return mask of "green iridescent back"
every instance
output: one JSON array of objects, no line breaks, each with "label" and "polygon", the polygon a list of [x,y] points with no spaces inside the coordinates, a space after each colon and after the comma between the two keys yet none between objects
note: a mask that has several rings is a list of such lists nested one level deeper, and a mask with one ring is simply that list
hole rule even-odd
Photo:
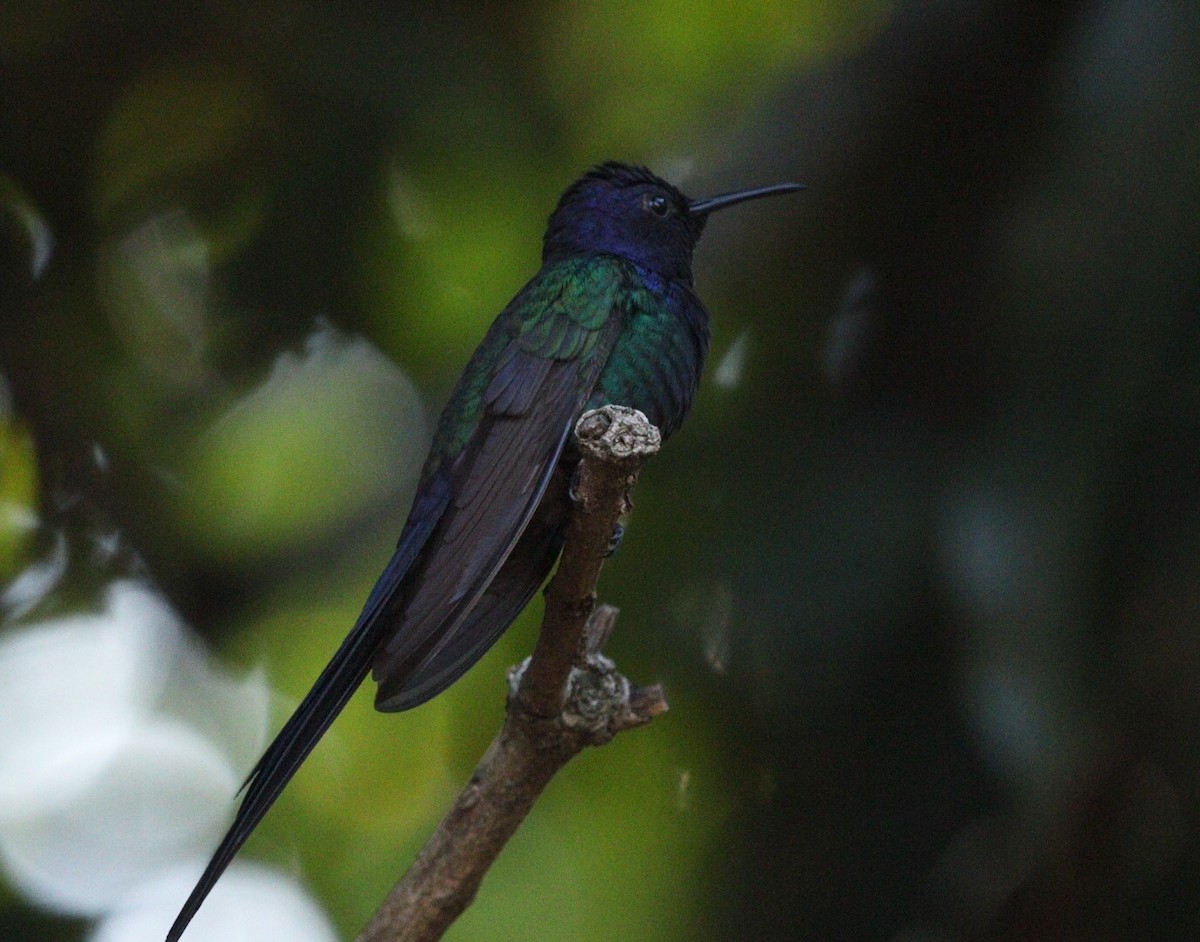
[{"label": "green iridescent back", "polygon": [[485,395],[499,364],[515,339],[521,350],[545,359],[583,361],[602,352],[597,343],[611,317],[621,317],[623,325],[586,407],[593,408],[610,402],[640,408],[667,436],[677,429],[689,410],[708,345],[708,315],[690,289],[651,275],[632,263],[610,254],[569,258],[543,270],[523,288],[492,325],[459,380],[440,419],[423,477],[427,478],[460,453],[483,417]]}]

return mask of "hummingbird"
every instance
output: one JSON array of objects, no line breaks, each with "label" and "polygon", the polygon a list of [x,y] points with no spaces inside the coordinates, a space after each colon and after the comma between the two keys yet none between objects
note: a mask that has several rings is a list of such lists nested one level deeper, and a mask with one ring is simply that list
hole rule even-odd
[{"label": "hummingbird", "polygon": [[710,343],[710,317],[693,288],[692,254],[711,213],[740,203],[803,188],[788,182],[693,200],[644,167],[610,161],[592,168],[565,190],[547,224],[540,269],[496,318],[464,369],[439,420],[409,514],[394,551],[347,637],[251,772],[235,818],[166,937],[176,942],[226,867],[360,684],[371,674],[377,685],[375,708],[387,713],[419,706],[448,687],[484,655],[545,582],[561,550],[571,505],[570,482],[579,458],[571,435],[582,412],[611,403],[640,409],[666,438],[679,428],[691,408]]}]

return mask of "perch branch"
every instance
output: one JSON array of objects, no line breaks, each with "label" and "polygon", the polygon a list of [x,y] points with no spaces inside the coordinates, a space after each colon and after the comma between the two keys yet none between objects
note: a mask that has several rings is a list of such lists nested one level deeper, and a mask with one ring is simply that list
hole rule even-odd
[{"label": "perch branch", "polygon": [[587,745],[601,745],[623,730],[646,724],[668,709],[661,687],[634,688],[601,651],[614,627],[617,609],[595,603],[596,584],[616,523],[630,507],[629,495],[644,459],[658,450],[660,434],[640,412],[616,405],[584,413],[575,428],[581,459],[573,490],[574,505],[558,570],[547,588],[543,624],[532,656],[509,672],[509,698],[503,725],[445,818],[359,936],[357,942],[430,942],[440,938],[473,899],[487,871],[556,772]]}]

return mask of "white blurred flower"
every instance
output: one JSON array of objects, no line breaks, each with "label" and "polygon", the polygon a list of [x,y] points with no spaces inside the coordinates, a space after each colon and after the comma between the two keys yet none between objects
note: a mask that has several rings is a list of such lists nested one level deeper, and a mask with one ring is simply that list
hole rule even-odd
[{"label": "white blurred flower", "polygon": [[[336,942],[337,936],[329,920],[294,878],[260,865],[235,862],[224,874],[187,929],[186,942]],[[161,942],[200,873],[202,864],[177,867],[139,886],[95,927],[87,942]]]},{"label": "white blurred flower", "polygon": [[0,831],[0,857],[14,885],[32,900],[51,910],[95,916],[108,910],[122,894],[196,848],[209,845],[223,826],[240,780],[218,747],[181,723],[151,721],[135,728],[87,787],[71,799],[48,804],[39,812],[6,821]]},{"label": "white blurred flower", "polygon": [[235,790],[263,740],[269,694],[259,676],[236,682],[214,671],[199,647],[190,642],[179,619],[162,598],[140,582],[120,581],[110,587],[103,612],[47,620],[0,640],[0,861],[14,885],[45,907],[74,914],[97,915],[162,869],[210,848],[232,810]]},{"label": "white blurred flower", "polygon": [[94,781],[157,702],[181,643],[181,628],[175,616],[158,597],[136,584],[121,581],[110,588],[104,612],[72,615],[40,623],[0,640],[0,827],[77,796]]}]

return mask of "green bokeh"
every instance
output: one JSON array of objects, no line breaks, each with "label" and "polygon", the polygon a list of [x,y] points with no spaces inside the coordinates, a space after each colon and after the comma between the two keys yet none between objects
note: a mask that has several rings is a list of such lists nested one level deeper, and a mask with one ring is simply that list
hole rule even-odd
[{"label": "green bokeh", "polygon": [[0,399],[0,579],[8,579],[18,571],[20,563],[24,561],[36,525],[39,494],[38,476],[32,439],[7,411]]},{"label": "green bokeh", "polygon": [[839,4],[782,0],[640,3],[591,1],[579,3],[545,5],[536,48],[541,89],[568,130],[571,153],[584,160],[597,153],[675,153],[696,146],[695,129],[755,105],[796,70],[842,52],[865,40],[883,21],[890,4],[872,2]]}]

